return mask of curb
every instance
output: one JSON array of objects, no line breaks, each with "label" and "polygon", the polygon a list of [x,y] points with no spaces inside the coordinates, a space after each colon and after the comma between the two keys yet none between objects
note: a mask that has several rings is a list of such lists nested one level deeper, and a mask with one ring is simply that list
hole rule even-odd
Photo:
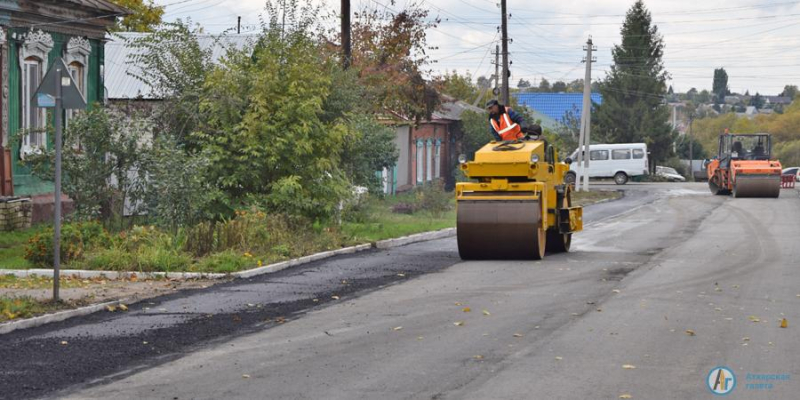
[{"label": "curb", "polygon": [[[231,277],[244,279],[266,274],[273,273],[289,268],[336,256],[356,253],[372,249],[386,249],[426,241],[440,239],[455,236],[456,228],[447,228],[438,231],[426,232],[354,246],[314,254],[261,267],[229,274],[189,273],[150,273],[94,271],[80,270],[62,270],[61,275],[66,276],[75,276],[84,278],[117,276],[117,278],[134,276],[143,277],[164,277],[172,279],[195,279],[199,278],[216,279]],[[58,322],[74,317],[87,315],[104,309],[110,305],[117,305],[123,303],[129,305],[142,300],[134,297],[96,304],[15,321],[0,323],[0,335],[20,329],[31,328],[54,322]],[[39,275],[53,275],[53,269],[33,269],[31,270],[0,270],[0,274],[20,276]]]},{"label": "curb", "polygon": [[[145,272],[123,271],[107,271],[85,270],[78,270],[67,269],[59,271],[62,277],[68,276],[82,279],[101,278],[112,280],[129,278],[134,277],[155,279],[153,278],[182,279],[198,279],[202,278],[209,279],[221,279],[229,276],[229,274],[219,273],[172,272]],[[39,276],[53,276],[53,269],[4,270],[0,269],[0,275],[13,275],[18,277]]]}]

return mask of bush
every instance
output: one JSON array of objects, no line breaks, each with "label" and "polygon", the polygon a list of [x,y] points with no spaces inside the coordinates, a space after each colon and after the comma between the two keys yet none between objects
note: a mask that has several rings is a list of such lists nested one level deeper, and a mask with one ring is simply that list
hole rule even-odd
[{"label": "bush", "polygon": [[136,264],[136,260],[134,255],[117,247],[113,247],[106,249],[101,249],[88,255],[84,265],[86,269],[95,270],[128,271],[132,269]]},{"label": "bush", "polygon": [[444,185],[442,181],[438,180],[434,182],[417,188],[416,195],[415,210],[424,210],[430,212],[435,218],[439,218],[442,214],[450,209],[452,194],[444,190]]},{"label": "bush", "polygon": [[177,270],[185,270],[192,262],[192,258],[187,254],[177,250],[156,246],[154,247],[143,247],[135,254],[137,270],[142,271],[146,271],[169,272]]},{"label": "bush", "polygon": [[229,250],[211,255],[203,259],[199,262],[191,267],[190,270],[200,272],[229,273],[239,271],[249,267],[254,267],[255,263],[252,257],[248,257],[240,253],[230,250]]},{"label": "bush", "polygon": [[[111,238],[99,222],[92,221],[88,222],[63,224],[61,230],[60,262],[64,264],[82,259],[86,251],[98,247],[111,245]],[[54,231],[51,227],[29,239],[25,252],[25,259],[35,265],[53,267],[53,243]]]}]

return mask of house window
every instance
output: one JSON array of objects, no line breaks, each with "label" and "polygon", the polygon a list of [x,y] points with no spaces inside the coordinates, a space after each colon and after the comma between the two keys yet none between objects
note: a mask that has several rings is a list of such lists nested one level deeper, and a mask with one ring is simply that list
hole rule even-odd
[{"label": "house window", "polygon": [[22,120],[20,126],[23,130],[41,130],[37,132],[28,132],[22,137],[21,155],[36,151],[46,145],[46,136],[43,129],[46,125],[46,109],[36,107],[33,97],[43,77],[44,66],[48,65],[48,54],[54,44],[51,34],[38,30],[33,30],[23,35],[19,53],[19,64],[21,71],[21,101]]},{"label": "house window", "polygon": [[428,138],[426,146],[426,161],[427,159],[426,166],[427,166],[426,171],[426,175],[427,181],[431,181],[432,179],[432,140]]},{"label": "house window", "polygon": [[423,173],[424,169],[423,162],[423,144],[422,140],[417,140],[416,145],[416,180],[418,184],[422,184],[424,177]]},{"label": "house window", "polygon": [[[85,73],[84,75],[85,67],[81,62],[74,61],[68,65],[68,69],[72,78],[81,94],[86,98]],[[66,110],[65,126],[68,126],[71,119],[79,113],[79,110],[70,109]]]},{"label": "house window", "polygon": [[29,57],[24,60],[22,67],[22,113],[23,117],[22,124],[22,130],[32,130],[24,135],[22,146],[27,153],[45,145],[45,132],[36,130],[44,129],[46,118],[46,113],[45,109],[37,107],[35,102],[34,95],[42,79],[42,60],[35,57]]},{"label": "house window", "polygon": [[434,161],[434,176],[438,178],[439,177],[441,177],[441,172],[440,168],[441,164],[441,140],[437,139],[435,144]]}]

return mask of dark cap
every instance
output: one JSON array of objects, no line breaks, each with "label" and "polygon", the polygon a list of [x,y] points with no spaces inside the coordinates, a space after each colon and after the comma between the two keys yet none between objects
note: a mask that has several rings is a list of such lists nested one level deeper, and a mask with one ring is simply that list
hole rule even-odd
[{"label": "dark cap", "polygon": [[495,105],[498,105],[499,107],[499,103],[496,99],[492,99],[487,102],[485,106],[487,108],[491,107]]}]

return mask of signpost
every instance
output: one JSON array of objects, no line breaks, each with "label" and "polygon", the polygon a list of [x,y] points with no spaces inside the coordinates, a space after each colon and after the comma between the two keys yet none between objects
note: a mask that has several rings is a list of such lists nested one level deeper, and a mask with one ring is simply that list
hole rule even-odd
[{"label": "signpost", "polygon": [[64,109],[86,109],[86,101],[76,84],[62,58],[58,58],[50,67],[33,97],[38,108],[53,108],[55,119],[55,133],[54,144],[55,148],[54,209],[54,237],[53,241],[54,257],[53,270],[54,274],[53,293],[53,298],[55,302],[59,301],[60,257],[61,209],[62,142],[62,119]]}]

